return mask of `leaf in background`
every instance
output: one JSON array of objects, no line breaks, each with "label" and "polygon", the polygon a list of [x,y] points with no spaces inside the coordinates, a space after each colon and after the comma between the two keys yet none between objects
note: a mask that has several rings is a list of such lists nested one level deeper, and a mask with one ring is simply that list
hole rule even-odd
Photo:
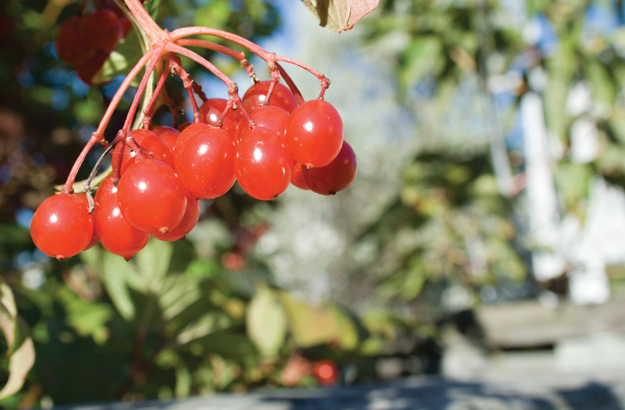
[{"label": "leaf in background", "polygon": [[[35,352],[34,345],[31,338],[27,337],[16,351],[14,351],[9,360],[9,377],[5,385],[1,391],[0,389],[0,399],[10,396],[20,390],[23,385],[28,373],[34,364],[35,360]],[[21,318],[18,318],[17,324],[20,332],[24,334],[28,333],[28,329],[27,326]]]},{"label": "leaf in background", "polygon": [[170,320],[176,316],[200,298],[201,294],[200,289],[197,282],[184,275],[170,275],[164,279],[163,291],[157,293],[164,320]]},{"label": "leaf in background", "polygon": [[145,7],[148,12],[153,19],[157,21],[159,7],[160,5],[160,0],[150,0],[145,3]]},{"label": "leaf in background", "polygon": [[378,6],[379,0],[303,0],[305,6],[319,19],[321,27],[326,27],[338,32],[349,30],[362,18],[367,14],[374,10]]},{"label": "leaf in background", "polygon": [[444,62],[443,53],[444,49],[443,44],[440,38],[436,36],[423,36],[414,38],[411,42],[410,46],[405,49],[402,56],[402,61],[400,71],[400,82],[402,86],[407,87],[416,83],[421,80],[426,76],[435,76],[439,74],[444,67]]},{"label": "leaf in background", "polygon": [[144,284],[144,288],[150,290],[156,294],[160,293],[163,287],[165,277],[166,277],[172,254],[172,246],[170,242],[151,239],[144,249],[135,256],[137,265]]},{"label": "leaf in background", "polygon": [[130,294],[129,288],[133,288],[138,290],[142,290],[143,284],[138,271],[131,262],[127,262],[119,256],[106,252],[103,254],[102,267],[102,280],[103,284],[120,314],[127,320],[131,320],[135,313],[135,307]]},{"label": "leaf in background", "polygon": [[[97,75],[97,82],[108,82],[118,75],[126,75],[131,69],[139,60],[143,54],[137,35],[135,30],[131,30],[129,34],[110,55]],[[138,84],[138,80],[136,79],[132,82]]]},{"label": "leaf in background", "polygon": [[278,299],[269,287],[265,286],[259,286],[256,293],[252,299],[248,308],[246,318],[248,334],[261,353],[267,356],[272,356],[278,353],[284,341],[286,335],[287,325],[286,315],[283,308]]},{"label": "leaf in background", "polygon": [[324,311],[320,309],[314,308],[303,302],[294,299],[291,295],[286,292],[280,292],[280,299],[287,313],[289,329],[294,340],[298,346],[303,348],[310,347],[326,343],[335,340],[335,332],[334,319],[331,312]]},{"label": "leaf in background", "polygon": [[338,345],[343,349],[348,350],[353,350],[358,346],[359,340],[359,333],[352,317],[350,317],[349,313],[337,305],[333,305],[331,309],[332,316],[334,320],[335,330],[336,337],[338,341]]},{"label": "leaf in background", "polygon": [[0,281],[0,328],[7,342],[8,348],[5,356],[9,358],[9,376],[6,383],[0,392],[0,399],[10,396],[20,390],[25,380],[26,376],[34,364],[35,356],[34,346],[32,340],[28,335],[29,331],[27,326],[23,320],[17,316],[17,310],[11,289],[4,283]]}]

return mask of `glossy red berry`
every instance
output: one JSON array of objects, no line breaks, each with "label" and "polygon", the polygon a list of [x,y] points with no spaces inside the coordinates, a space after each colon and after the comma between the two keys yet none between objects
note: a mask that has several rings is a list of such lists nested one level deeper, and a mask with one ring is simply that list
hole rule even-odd
[{"label": "glossy red berry", "polygon": [[201,120],[212,127],[221,128],[232,138],[234,138],[237,127],[242,116],[241,109],[231,109],[224,118],[220,126],[219,120],[227,106],[228,101],[226,99],[216,98],[212,98],[207,100],[200,106]]},{"label": "glossy red berry", "polygon": [[313,367],[313,374],[320,384],[326,386],[333,385],[337,383],[339,379],[339,370],[337,364],[330,360],[322,360],[315,363]]},{"label": "glossy red berry", "polygon": [[185,188],[197,198],[216,198],[226,193],[234,185],[235,179],[234,161],[235,157],[235,146],[233,140],[221,129],[207,127],[201,132],[196,133],[186,140],[182,146],[175,146],[174,161],[176,165],[176,170]]},{"label": "glossy red berry", "polygon": [[164,126],[157,126],[152,128],[152,132],[158,135],[163,143],[172,151],[175,144],[180,133],[178,129],[172,127]]},{"label": "glossy red berry", "polygon": [[186,193],[187,205],[182,220],[176,227],[165,234],[156,233],[152,235],[158,239],[165,241],[175,241],[184,238],[187,234],[191,232],[197,223],[200,215],[200,203],[192,194],[187,191]]},{"label": "glossy red berry", "polygon": [[[174,168],[174,163],[171,151],[161,138],[155,132],[145,129],[137,129],[130,131],[129,136],[133,138],[137,144],[139,146],[148,153],[152,155],[153,159],[160,161]],[[129,166],[136,162],[138,158],[135,152],[131,150],[128,144],[125,144],[121,165],[121,174],[125,173]],[[116,159],[120,154],[120,145],[119,145],[113,149],[112,163],[115,164]]]},{"label": "glossy red berry", "polygon": [[308,101],[301,105],[292,112],[287,122],[285,137],[286,144],[294,160],[310,167],[321,167],[329,164],[337,155],[341,148],[343,141],[343,125],[340,115],[332,105],[324,100],[317,99]]},{"label": "glossy red berry", "polygon": [[130,224],[143,231],[153,234],[165,234],[177,226],[181,221],[186,208],[186,195],[185,190],[174,171],[171,167],[159,161],[145,159],[130,165],[121,178],[118,185],[118,196],[120,208],[124,216]]},{"label": "glossy red berry", "polygon": [[87,206],[74,194],[59,194],[48,198],[37,208],[31,222],[31,236],[37,248],[45,254],[60,260],[76,255],[87,247],[93,237],[93,218],[88,212]]},{"label": "glossy red berry", "polygon": [[248,111],[250,111],[261,106],[269,105],[281,108],[290,113],[298,106],[297,100],[289,88],[281,83],[276,84],[268,102],[266,98],[271,82],[272,81],[260,81],[249,88],[244,95],[242,99],[243,105]]},{"label": "glossy red berry", "polygon": [[109,175],[100,183],[98,187],[95,195],[94,200],[98,205],[102,203],[113,193],[117,192],[117,186],[113,183],[112,176],[113,175]]},{"label": "glossy red berry", "polygon": [[357,171],[357,165],[355,153],[349,144],[344,141],[341,150],[335,159],[327,166],[307,169],[305,166],[302,171],[303,178],[310,189],[314,192],[324,195],[333,195],[349,186],[355,178]]},{"label": "glossy red berry", "polygon": [[118,192],[113,193],[100,204],[95,220],[96,233],[102,246],[110,252],[123,257],[124,259],[129,260],[137,253],[144,248],[150,238],[149,234],[134,227],[124,217],[119,206],[118,197]]},{"label": "glossy red berry", "polygon": [[275,132],[261,127],[255,127],[237,146],[235,162],[235,170],[237,179],[244,191],[254,198],[265,200],[273,199],[280,195],[288,187],[291,178],[292,160],[285,150],[284,146]]},{"label": "glossy red berry", "polygon": [[192,137],[199,133],[208,132],[206,131],[214,128],[204,123],[191,123],[181,131],[174,146],[172,150],[172,154],[174,159],[174,168],[177,169],[179,165],[177,158],[186,146],[186,142]]},{"label": "glossy red berry", "polygon": [[[252,110],[248,113],[256,126],[267,128],[277,133],[282,141],[284,135],[287,121],[289,117],[289,113],[282,108],[271,106],[264,106]],[[250,126],[247,118],[243,117],[238,124],[236,135],[236,142],[238,143],[246,133],[250,131]]]}]

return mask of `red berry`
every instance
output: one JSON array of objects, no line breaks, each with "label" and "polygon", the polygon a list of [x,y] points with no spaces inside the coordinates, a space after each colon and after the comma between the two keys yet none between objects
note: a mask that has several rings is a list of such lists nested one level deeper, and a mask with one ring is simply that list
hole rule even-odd
[{"label": "red berry", "polygon": [[48,198],[37,208],[31,222],[31,236],[37,248],[45,254],[60,260],[76,255],[87,247],[93,237],[93,218],[88,212],[87,206],[74,194],[59,194]]},{"label": "red berry", "polygon": [[200,213],[200,203],[192,194],[187,191],[186,192],[187,205],[182,220],[176,227],[165,234],[156,233],[152,236],[164,241],[175,241],[183,238],[190,232],[191,232],[197,223]]},{"label": "red berry", "polygon": [[119,206],[118,197],[118,192],[113,193],[100,204],[95,220],[96,232],[102,246],[110,252],[123,257],[124,259],[129,260],[138,252],[145,247],[149,239],[150,235],[132,226],[124,217]]},{"label": "red berry", "polygon": [[227,113],[222,122],[220,127],[219,119],[223,113],[227,106],[228,101],[226,99],[212,98],[207,100],[200,106],[201,120],[212,127],[222,128],[231,138],[234,138],[237,126],[241,118],[242,114],[240,109],[232,109]]},{"label": "red berry", "polygon": [[95,50],[88,45],[85,38],[81,32],[81,17],[75,16],[64,21],[61,25],[56,36],[55,42],[57,53],[60,59],[73,66],[78,66],[83,64],[95,54]]},{"label": "red berry", "polygon": [[239,144],[236,151],[235,166],[236,177],[243,190],[251,196],[258,199],[265,200],[274,199],[286,190],[290,182],[292,165],[292,160],[285,150],[283,145],[277,133],[261,127],[255,127]]},{"label": "red berry", "polygon": [[311,190],[304,179],[302,171],[306,167],[296,162],[293,166],[292,170],[291,183],[295,186],[303,190]]},{"label": "red berry", "polygon": [[213,128],[206,124],[202,123],[191,123],[186,127],[182,130],[177,139],[176,143],[172,149],[172,153],[174,160],[174,168],[177,169],[179,165],[176,158],[182,150],[186,147],[186,142],[192,137],[199,133],[203,133]]},{"label": "red berry", "polygon": [[166,126],[157,126],[152,128],[152,132],[158,135],[163,143],[168,147],[171,152],[175,144],[180,133],[180,131],[174,128]]},{"label": "red berry", "polygon": [[98,205],[103,203],[111,194],[117,192],[117,185],[116,187],[112,180],[112,175],[109,175],[100,183],[98,187],[95,195],[94,200]]},{"label": "red berry", "polygon": [[174,160],[176,164],[176,170],[184,187],[197,198],[215,198],[224,194],[234,185],[235,179],[234,163],[235,153],[235,145],[231,138],[221,129],[207,127],[202,131],[194,134],[175,148]]},{"label": "red berry", "polygon": [[[131,130],[129,134],[141,148],[153,155],[153,159],[160,161],[174,168],[174,163],[171,150],[168,147],[156,133],[146,129]],[[128,144],[125,145],[121,166],[121,174],[125,173],[129,166],[138,161],[135,152],[131,150]],[[116,146],[113,151],[113,164],[115,164],[116,158],[120,152],[120,146]]]},{"label": "red berry", "polygon": [[121,39],[126,38],[132,29],[133,28],[132,23],[128,17],[124,15],[120,16],[119,15],[119,20],[121,27]]},{"label": "red berry", "polygon": [[329,360],[322,360],[315,363],[313,369],[313,374],[320,384],[326,386],[332,385],[336,384],[339,378],[339,370],[337,366],[333,361]]},{"label": "red berry", "polygon": [[321,167],[329,164],[337,155],[341,148],[343,141],[343,125],[340,115],[333,106],[324,100],[309,100],[297,108],[292,112],[287,122],[285,140],[293,159],[309,167]]},{"label": "red berry", "polygon": [[182,132],[182,131],[190,125],[193,123],[189,122],[183,122],[177,126],[177,129]]},{"label": "red berry", "polygon": [[[256,126],[263,127],[272,130],[278,134],[282,141],[286,128],[286,123],[289,117],[289,113],[282,108],[271,106],[264,106],[252,110],[248,113]],[[243,135],[250,130],[249,123],[246,117],[242,117],[238,125],[236,135],[236,140],[237,144],[241,140]]]},{"label": "red berry", "polygon": [[237,252],[227,252],[222,255],[221,259],[221,263],[223,267],[229,270],[233,271],[237,271],[242,270],[245,266],[245,260],[241,253]]},{"label": "red berry", "polygon": [[122,176],[118,185],[118,195],[120,208],[124,216],[130,224],[143,231],[153,234],[165,234],[177,226],[181,221],[186,209],[186,194],[184,189],[173,169],[160,161],[145,159],[131,165]]},{"label": "red berry", "polygon": [[281,108],[290,113],[298,106],[298,103],[290,89],[281,83],[276,84],[273,90],[268,103],[267,104],[266,98],[271,82],[272,81],[260,81],[249,88],[244,95],[242,99],[244,108],[250,111],[261,106],[268,105]]},{"label": "red berry", "polygon": [[78,76],[82,81],[91,86],[97,86],[105,83],[99,74],[110,53],[108,52],[96,51],[95,53],[91,53],[89,58],[82,63],[74,66],[75,69]]},{"label": "red berry", "polygon": [[307,169],[303,167],[302,172],[303,178],[310,189],[314,192],[324,195],[333,195],[349,186],[355,178],[357,171],[357,166],[355,153],[349,144],[344,141],[341,150],[335,159],[327,166]]},{"label": "red berry", "polygon": [[97,51],[108,53],[114,50],[122,37],[122,27],[118,17],[113,11],[106,9],[101,9],[85,14],[82,18],[80,24],[80,30],[90,48]]}]

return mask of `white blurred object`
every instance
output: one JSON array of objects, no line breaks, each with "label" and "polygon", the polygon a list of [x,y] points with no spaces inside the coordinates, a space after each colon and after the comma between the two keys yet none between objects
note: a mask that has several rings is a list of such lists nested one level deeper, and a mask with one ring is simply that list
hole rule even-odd
[{"label": "white blurred object", "polygon": [[571,149],[570,154],[572,161],[579,164],[583,164],[591,162],[597,157],[599,150],[599,134],[595,122],[589,118],[584,116],[576,120],[571,127],[570,135],[571,139]]},{"label": "white blurred object", "polygon": [[535,93],[526,93],[521,102],[521,111],[524,134],[524,147],[525,151],[527,187],[526,189],[530,232],[530,236],[535,247],[542,250],[533,252],[532,259],[534,275],[538,281],[545,281],[560,276],[565,270],[565,259],[555,251],[560,240],[559,229],[560,218],[556,191],[551,167],[553,161],[549,154],[548,135],[543,116],[543,106],[541,98]]}]

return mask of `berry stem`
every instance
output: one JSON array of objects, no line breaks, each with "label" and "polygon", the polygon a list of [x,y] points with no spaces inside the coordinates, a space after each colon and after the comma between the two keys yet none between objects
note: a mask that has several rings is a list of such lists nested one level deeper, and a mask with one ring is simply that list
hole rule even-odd
[{"label": "berry stem", "polygon": [[330,81],[322,74],[311,67],[297,60],[284,56],[280,56],[265,50],[256,44],[244,38],[232,33],[217,29],[193,26],[177,29],[169,33],[169,38],[173,41],[179,41],[185,37],[197,35],[207,35],[225,39],[241,46],[253,53],[257,55],[267,63],[269,67],[269,71],[273,71],[272,65],[278,62],[283,62],[295,65],[309,72],[316,77],[320,81],[322,89],[319,98],[323,98],[325,91],[330,85]]},{"label": "berry stem", "polygon": [[153,95],[146,107],[143,110],[144,115],[143,124],[143,129],[152,129],[152,120],[155,107],[157,102],[159,98],[166,96],[166,92],[164,89],[164,84],[167,77],[167,71],[163,69],[162,64],[157,64],[155,68],[155,73],[159,78],[158,82],[154,90]]},{"label": "berry stem", "polygon": [[240,62],[242,68],[246,69],[250,78],[256,78],[253,69],[253,65],[249,63],[244,53],[233,50],[225,46],[204,40],[194,39],[181,39],[174,42],[181,46],[188,47],[186,46],[194,47],[192,46],[200,47],[215,51],[233,58]]},{"label": "berry stem", "polygon": [[144,7],[140,0],[124,0],[128,8],[134,17],[136,22],[148,36],[150,40],[151,45],[158,43],[165,42],[169,39],[166,31],[160,28]]},{"label": "berry stem", "polygon": [[281,76],[284,79],[288,86],[291,91],[294,95],[299,106],[305,102],[305,100],[300,91],[294,82],[283,67],[279,63],[275,63]]},{"label": "berry stem", "polygon": [[192,107],[194,115],[194,122],[200,122],[200,114],[195,97],[194,90],[197,88],[193,86],[196,84],[192,77],[188,73],[182,66],[181,62],[179,57],[171,53],[167,55],[167,64],[172,74],[178,76],[183,82],[183,87],[187,90]]},{"label": "berry stem", "polygon": [[233,89],[237,89],[236,83],[228,77],[222,72],[213,64],[196,53],[192,51],[180,46],[170,42],[164,44],[167,51],[170,51],[178,54],[183,55],[197,62],[205,67],[215,75],[223,82],[227,85],[229,90]]},{"label": "berry stem", "polygon": [[[153,72],[158,62],[161,61],[164,45],[159,45],[153,48],[150,61],[146,66],[145,72],[137,90],[127,115],[126,120],[123,126],[123,129],[126,133],[130,131],[135,114],[142,96],[147,85],[148,81],[153,74]],[[154,99],[158,96],[153,93],[152,98]]]}]

